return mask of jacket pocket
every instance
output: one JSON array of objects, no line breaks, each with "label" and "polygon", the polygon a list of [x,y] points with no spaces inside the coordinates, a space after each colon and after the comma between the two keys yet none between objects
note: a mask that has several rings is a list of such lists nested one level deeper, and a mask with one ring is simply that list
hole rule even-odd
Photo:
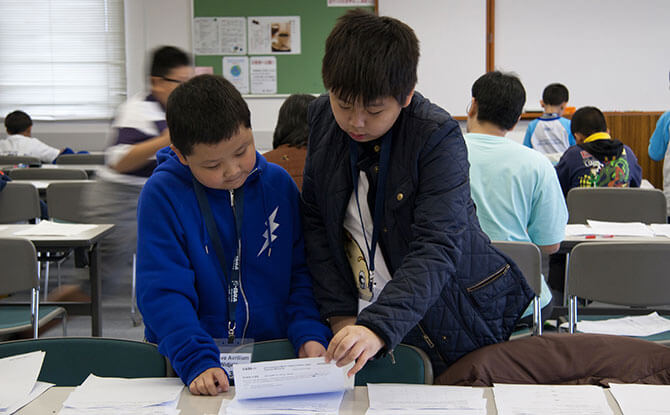
[{"label": "jacket pocket", "polygon": [[503,296],[514,290],[519,288],[513,274],[510,272],[511,266],[506,263],[504,265],[488,276],[475,284],[467,288],[467,291],[475,302],[479,308],[491,307],[495,299]]}]

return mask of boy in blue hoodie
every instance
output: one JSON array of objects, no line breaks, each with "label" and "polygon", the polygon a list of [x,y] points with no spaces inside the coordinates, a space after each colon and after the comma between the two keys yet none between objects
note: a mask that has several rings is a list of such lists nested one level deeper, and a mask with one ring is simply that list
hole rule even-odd
[{"label": "boy in blue hoodie", "polygon": [[158,166],[144,187],[139,200],[138,214],[137,286],[139,307],[144,317],[147,341],[156,343],[193,394],[215,394],[228,389],[228,378],[221,366],[215,338],[267,340],[288,337],[300,358],[323,356],[331,332],[321,321],[313,296],[310,276],[305,264],[298,191],[293,179],[281,168],[268,162],[255,151],[248,106],[234,86],[220,76],[202,75],[182,84],[170,95],[166,114],[172,145],[157,152]]}]

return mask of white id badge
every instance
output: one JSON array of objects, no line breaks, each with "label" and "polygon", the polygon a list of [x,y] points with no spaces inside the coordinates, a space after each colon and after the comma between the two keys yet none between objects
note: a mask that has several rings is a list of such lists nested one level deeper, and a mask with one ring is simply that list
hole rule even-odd
[{"label": "white id badge", "polygon": [[231,381],[234,379],[233,364],[246,364],[251,363],[253,348],[253,339],[244,338],[246,339],[236,339],[231,343],[226,339],[214,339],[215,342],[220,352],[220,363],[227,373]]}]

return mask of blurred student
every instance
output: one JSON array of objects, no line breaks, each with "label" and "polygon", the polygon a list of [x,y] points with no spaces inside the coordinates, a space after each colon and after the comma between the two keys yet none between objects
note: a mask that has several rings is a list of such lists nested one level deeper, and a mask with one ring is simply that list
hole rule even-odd
[{"label": "blurred student", "polygon": [[151,93],[138,94],[120,106],[112,123],[113,133],[111,144],[105,151],[106,167],[97,173],[98,181],[92,191],[85,195],[84,206],[85,220],[90,223],[110,223],[116,226],[101,246],[102,262],[101,272],[106,283],[106,293],[115,285],[109,283],[115,280],[122,281],[129,287],[133,256],[136,249],[137,226],[136,221],[137,201],[142,187],[156,166],[155,154],[160,149],[170,144],[170,138],[165,117],[165,109],[169,95],[177,86],[192,76],[191,61],[187,54],[179,49],[169,46],[163,46],[153,51],[149,73]]},{"label": "blurred student", "polygon": [[66,148],[61,150],[50,146],[31,136],[33,123],[31,117],[23,111],[18,110],[8,114],[5,118],[4,122],[8,136],[4,139],[0,140],[0,155],[30,156],[38,158],[45,163],[52,163],[59,155],[64,154],[73,153],[72,149]]},{"label": "blurred student", "polygon": [[648,154],[650,158],[656,161],[660,161],[665,159],[663,167],[663,173],[664,177],[663,184],[663,190],[667,200],[668,200],[668,217],[670,217],[670,153],[668,150],[668,143],[670,139],[670,110],[661,116],[657,122],[655,130],[650,139],[648,150]]},{"label": "blurred student", "polygon": [[201,75],[180,86],[170,98],[167,114],[173,145],[158,152],[159,165],[141,193],[138,211],[139,234],[137,271],[138,303],[145,320],[147,340],[158,344],[160,352],[167,356],[175,370],[193,394],[214,395],[228,389],[228,379],[221,365],[219,351],[214,339],[220,339],[233,347],[236,340],[252,339],[256,341],[289,338],[298,357],[324,356],[331,332],[322,322],[313,296],[310,276],[305,263],[298,190],[286,171],[266,161],[255,149],[247,104],[232,84],[220,76]]},{"label": "blurred student", "polygon": [[282,105],[279,112],[278,119],[273,138],[273,150],[263,154],[267,161],[277,164],[284,168],[291,176],[300,190],[302,187],[302,182],[303,172],[307,149],[307,141],[309,133],[309,128],[307,120],[307,111],[309,103],[317,99],[313,95],[305,94],[293,94]]},{"label": "blurred student", "polygon": [[575,144],[575,138],[571,132],[570,125],[570,120],[562,117],[569,99],[569,93],[567,88],[563,85],[559,83],[554,83],[545,87],[540,103],[543,108],[544,112],[541,117],[530,122],[526,132],[523,144],[544,154],[561,154],[570,146]]},{"label": "blurred student", "polygon": [[572,115],[571,130],[576,139],[577,144],[568,148],[556,165],[556,169],[563,192],[566,196],[570,189],[576,187],[639,187],[642,179],[642,170],[631,148],[609,135],[605,118],[603,114],[598,108],[586,106],[579,109]]},{"label": "blurred student", "polygon": [[[523,241],[535,243],[544,254],[551,254],[557,251],[564,237],[568,214],[566,204],[554,168],[546,157],[505,137],[506,133],[514,128],[520,117],[526,97],[524,87],[516,76],[495,71],[482,76],[472,85],[472,101],[468,112],[467,125],[468,132],[464,137],[468,149],[469,173],[472,197],[477,208],[476,213],[483,231],[493,240],[506,241]],[[551,314],[551,292],[543,277],[541,294],[542,322]],[[524,317],[532,315],[532,304],[524,313]]]}]

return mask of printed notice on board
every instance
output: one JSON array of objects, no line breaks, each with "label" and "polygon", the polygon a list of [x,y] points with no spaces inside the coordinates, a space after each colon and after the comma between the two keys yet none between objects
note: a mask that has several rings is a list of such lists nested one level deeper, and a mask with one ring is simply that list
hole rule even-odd
[{"label": "printed notice on board", "polygon": [[252,94],[277,94],[277,71],[276,56],[259,56],[257,57],[250,57],[250,68],[251,90]]},{"label": "printed notice on board", "polygon": [[249,94],[249,58],[245,56],[228,56],[223,57],[222,64],[223,76],[233,84],[241,94]]},{"label": "printed notice on board", "polygon": [[375,0],[327,0],[327,7],[344,7],[365,6],[375,6]]},{"label": "printed notice on board", "polygon": [[247,28],[248,30],[249,54],[301,54],[300,21],[300,16],[262,17],[257,16],[255,17],[248,17]]},{"label": "printed notice on board", "polygon": [[243,17],[214,17],[210,18],[201,17],[194,18],[193,31],[194,54],[201,55],[246,54],[246,19]]}]

